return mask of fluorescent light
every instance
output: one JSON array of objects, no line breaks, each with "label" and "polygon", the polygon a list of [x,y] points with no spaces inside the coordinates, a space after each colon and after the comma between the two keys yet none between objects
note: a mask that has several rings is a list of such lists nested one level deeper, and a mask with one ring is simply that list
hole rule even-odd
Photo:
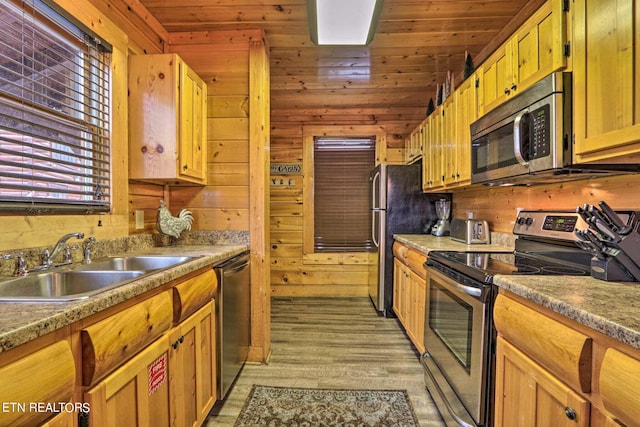
[{"label": "fluorescent light", "polygon": [[312,40],[317,44],[324,45],[367,45],[373,38],[383,0],[308,0],[309,16]]}]

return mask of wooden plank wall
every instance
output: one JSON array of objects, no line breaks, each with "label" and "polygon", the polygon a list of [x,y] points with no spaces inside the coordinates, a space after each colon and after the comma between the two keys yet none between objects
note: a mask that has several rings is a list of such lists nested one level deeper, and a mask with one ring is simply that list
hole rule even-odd
[{"label": "wooden plank wall", "polygon": [[[270,175],[271,191],[270,215],[271,233],[271,282],[272,296],[367,296],[369,276],[373,270],[369,267],[376,260],[368,253],[322,254],[304,255],[304,195],[303,178],[306,171],[304,166],[300,174],[286,175]],[[272,127],[271,142],[271,163],[291,163],[303,165],[304,161],[303,136],[303,125]],[[397,163],[401,156],[400,152],[385,153],[384,147],[378,155],[380,159],[390,158]]]},{"label": "wooden plank wall", "polygon": [[207,110],[207,140],[208,144],[207,183],[206,187],[170,187],[171,211],[178,211],[183,208],[190,210],[194,217],[194,229],[215,230],[249,230],[249,40],[259,32],[237,33],[235,38],[230,33],[214,32],[196,33],[171,33],[168,50],[179,54],[208,85]]},{"label": "wooden plank wall", "polygon": [[[198,33],[170,33],[167,42],[167,51],[179,54],[207,84],[208,91],[207,106],[207,141],[208,145],[207,172],[207,185],[203,187],[195,186],[173,186],[164,188],[156,184],[138,182],[132,183],[130,190],[130,234],[154,232],[158,205],[161,198],[165,198],[171,211],[175,214],[184,208],[190,210],[194,217],[193,229],[210,230],[249,230],[249,41],[257,32],[236,33],[236,38],[225,32]],[[145,228],[135,231],[135,209],[145,210]]]},{"label": "wooden plank wall", "polygon": [[640,175],[627,175],[529,187],[486,187],[482,186],[456,191],[453,195],[452,218],[467,218],[467,212],[471,212],[474,218],[485,219],[489,222],[490,230],[505,233],[511,233],[518,209],[527,209],[562,210],[575,211],[576,207],[585,204],[597,205],[598,201],[604,200],[615,209],[621,210],[630,209],[640,209]]}]

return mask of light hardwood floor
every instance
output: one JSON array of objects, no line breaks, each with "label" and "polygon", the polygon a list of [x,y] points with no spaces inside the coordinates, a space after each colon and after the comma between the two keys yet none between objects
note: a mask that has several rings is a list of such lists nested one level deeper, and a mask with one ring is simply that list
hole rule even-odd
[{"label": "light hardwood floor", "polygon": [[272,303],[272,355],[268,365],[246,365],[224,403],[216,405],[207,419],[206,426],[232,426],[254,384],[277,386],[316,388],[361,389],[406,389],[421,426],[442,427],[443,423],[424,385],[422,368],[416,351],[396,319],[379,318],[368,298],[273,298]]}]

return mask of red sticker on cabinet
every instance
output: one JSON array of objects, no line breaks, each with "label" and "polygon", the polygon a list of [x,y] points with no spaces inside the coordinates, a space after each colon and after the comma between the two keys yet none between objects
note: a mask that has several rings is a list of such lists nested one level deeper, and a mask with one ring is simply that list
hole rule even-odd
[{"label": "red sticker on cabinet", "polygon": [[167,352],[162,355],[148,366],[148,373],[149,395],[151,395],[166,381],[167,365]]}]

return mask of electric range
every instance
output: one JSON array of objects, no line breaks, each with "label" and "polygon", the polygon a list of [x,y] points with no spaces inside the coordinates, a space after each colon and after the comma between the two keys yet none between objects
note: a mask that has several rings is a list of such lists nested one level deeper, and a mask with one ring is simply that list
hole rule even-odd
[{"label": "electric range", "polygon": [[515,251],[497,252],[431,251],[426,262],[427,273],[424,338],[425,352],[421,359],[425,372],[425,383],[447,426],[466,427],[492,426],[495,329],[492,318],[493,304],[497,291],[492,281],[495,275],[590,275],[592,254],[581,246],[575,231],[587,229],[588,225],[577,212],[520,211],[515,221],[514,232],[518,237],[515,243]]}]

